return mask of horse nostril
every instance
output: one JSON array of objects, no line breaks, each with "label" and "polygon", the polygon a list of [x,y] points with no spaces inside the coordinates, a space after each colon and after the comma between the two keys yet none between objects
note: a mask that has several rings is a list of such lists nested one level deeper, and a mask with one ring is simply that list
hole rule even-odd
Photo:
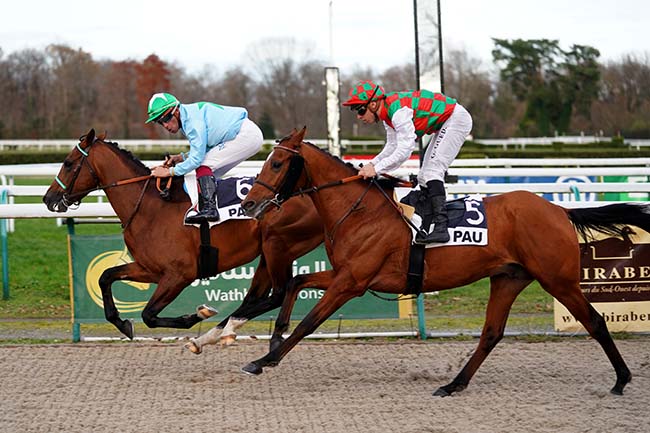
[{"label": "horse nostril", "polygon": [[255,202],[252,200],[245,200],[241,205],[242,208],[247,211],[251,210],[255,205]]}]

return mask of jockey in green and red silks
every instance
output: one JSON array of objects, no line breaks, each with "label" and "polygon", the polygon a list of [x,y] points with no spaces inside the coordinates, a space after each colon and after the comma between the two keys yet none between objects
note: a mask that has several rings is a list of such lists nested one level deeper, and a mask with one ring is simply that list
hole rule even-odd
[{"label": "jockey in green and red silks", "polygon": [[[434,134],[427,146],[418,178],[422,192],[415,212],[423,218],[420,230],[415,239],[415,243],[449,242],[449,235],[447,225],[448,221],[445,208],[446,197],[444,183],[445,173],[458,154],[472,127],[472,118],[465,108],[454,99],[442,94],[423,89],[419,90],[386,93],[382,87],[368,80],[360,82],[349,91],[349,98],[344,104],[357,112],[357,118],[368,124],[382,121],[386,131],[386,143],[381,152],[359,171],[362,176],[370,177],[397,169],[407,160],[416,148],[417,137]],[[431,231],[431,223],[435,225]]]},{"label": "jockey in green and red silks", "polygon": [[379,119],[383,121],[394,129],[391,119],[397,111],[404,107],[410,107],[413,111],[413,121],[416,135],[420,137],[427,135],[433,134],[441,129],[443,124],[451,116],[457,103],[455,99],[446,96],[440,93],[436,93],[426,90],[420,90],[416,91],[396,92],[387,93],[378,112]]}]

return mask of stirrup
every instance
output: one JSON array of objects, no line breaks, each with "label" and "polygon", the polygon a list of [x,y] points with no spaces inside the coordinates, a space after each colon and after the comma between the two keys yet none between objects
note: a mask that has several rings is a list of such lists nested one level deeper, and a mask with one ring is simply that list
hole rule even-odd
[{"label": "stirrup", "polygon": [[185,220],[185,224],[197,224],[205,221],[210,222],[216,222],[220,220],[220,217],[218,211],[214,213],[216,214],[211,214],[199,212],[193,215],[188,215]]},{"label": "stirrup", "polygon": [[445,231],[434,232],[424,234],[422,230],[418,231],[413,243],[417,244],[424,245],[432,243],[446,243],[450,241],[450,237],[449,233],[445,227]]}]

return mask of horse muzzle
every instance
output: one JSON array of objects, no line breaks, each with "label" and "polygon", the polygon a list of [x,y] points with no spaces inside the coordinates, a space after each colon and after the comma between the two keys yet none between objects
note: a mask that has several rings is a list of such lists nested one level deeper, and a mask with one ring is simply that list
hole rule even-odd
[{"label": "horse muzzle", "polygon": [[279,207],[274,201],[269,199],[264,200],[259,202],[252,200],[246,200],[242,202],[241,206],[247,216],[260,220],[261,220],[270,205],[275,205]]},{"label": "horse muzzle", "polygon": [[59,192],[54,191],[50,191],[43,197],[43,201],[46,206],[50,211],[55,212],[65,212],[68,210],[69,206],[63,194]]}]

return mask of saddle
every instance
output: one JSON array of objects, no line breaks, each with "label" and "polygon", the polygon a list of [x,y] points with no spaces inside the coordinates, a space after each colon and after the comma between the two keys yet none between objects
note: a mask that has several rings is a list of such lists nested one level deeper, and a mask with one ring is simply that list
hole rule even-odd
[{"label": "saddle", "polygon": [[[464,197],[445,202],[448,219],[448,225],[451,235],[451,239],[448,243],[423,245],[412,243],[410,251],[409,264],[405,294],[411,294],[416,295],[421,293],[424,268],[425,248],[455,245],[487,245],[487,226],[482,201],[479,197]],[[402,209],[406,217],[411,219],[418,227],[422,217],[414,212],[421,193],[419,190],[412,190],[397,203]],[[412,236],[415,237],[415,231]]]}]

